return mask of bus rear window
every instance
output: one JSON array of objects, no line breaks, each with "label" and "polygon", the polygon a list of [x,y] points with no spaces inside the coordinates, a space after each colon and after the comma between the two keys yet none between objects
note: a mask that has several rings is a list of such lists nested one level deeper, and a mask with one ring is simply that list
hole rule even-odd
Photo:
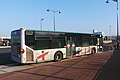
[{"label": "bus rear window", "polygon": [[18,31],[13,31],[11,34],[11,42],[21,43],[20,42],[20,31],[16,30]]}]

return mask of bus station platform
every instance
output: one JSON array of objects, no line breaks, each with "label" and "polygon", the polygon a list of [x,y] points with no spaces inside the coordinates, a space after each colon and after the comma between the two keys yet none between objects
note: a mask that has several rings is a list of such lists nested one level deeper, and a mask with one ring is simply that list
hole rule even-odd
[{"label": "bus station platform", "polygon": [[[12,72],[3,74],[0,75],[0,80],[120,80],[120,50],[116,50],[113,52],[103,52],[90,55],[80,56],[82,57],[77,57],[69,59],[66,59],[59,62],[50,62],[46,63],[46,64],[31,68],[23,70],[17,71]],[[41,64],[43,63],[38,63]]]}]

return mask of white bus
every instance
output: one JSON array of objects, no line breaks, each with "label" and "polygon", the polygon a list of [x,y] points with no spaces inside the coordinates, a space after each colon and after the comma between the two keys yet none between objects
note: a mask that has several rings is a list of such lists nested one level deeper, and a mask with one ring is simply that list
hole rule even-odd
[{"label": "white bus", "polygon": [[97,53],[98,49],[99,51],[101,47],[102,49],[102,36],[100,35],[84,33],[78,33],[66,32],[48,31],[32,30],[24,29],[20,28],[22,29],[12,31],[11,34],[11,56],[12,60],[17,62],[20,63],[35,63],[47,61],[53,61],[51,60],[58,61],[59,61],[63,59],[64,58],[71,58],[77,56],[85,55],[88,54]]}]

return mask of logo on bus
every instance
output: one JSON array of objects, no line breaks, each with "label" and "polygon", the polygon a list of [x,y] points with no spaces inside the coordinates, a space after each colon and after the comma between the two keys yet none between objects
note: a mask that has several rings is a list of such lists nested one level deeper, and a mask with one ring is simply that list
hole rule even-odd
[{"label": "logo on bus", "polygon": [[78,48],[77,52],[75,52],[79,55],[82,51],[82,49]]},{"label": "logo on bus", "polygon": [[43,62],[45,57],[49,52],[45,52],[47,53],[44,53],[36,58],[38,59],[42,58]]}]

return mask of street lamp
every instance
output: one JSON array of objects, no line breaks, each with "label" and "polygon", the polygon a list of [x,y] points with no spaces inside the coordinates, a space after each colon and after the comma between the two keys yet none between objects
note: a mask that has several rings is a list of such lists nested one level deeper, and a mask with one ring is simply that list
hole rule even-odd
[{"label": "street lamp", "polygon": [[109,27],[109,37],[110,35],[109,39],[111,40],[111,24]]},{"label": "street lamp", "polygon": [[54,30],[55,32],[55,13],[58,13],[56,12],[61,13],[60,11],[56,10],[47,9],[48,13],[49,11],[53,12],[53,18]]},{"label": "street lamp", "polygon": [[40,19],[40,27],[42,31],[42,21],[45,19],[42,19],[44,18]]},{"label": "street lamp", "polygon": [[[119,10],[118,7],[119,9],[118,4],[118,0],[111,0],[117,3],[117,41],[116,39],[117,43],[117,49],[119,49],[119,19],[118,18],[119,14]],[[109,0],[107,0],[106,3],[109,3]]]}]

